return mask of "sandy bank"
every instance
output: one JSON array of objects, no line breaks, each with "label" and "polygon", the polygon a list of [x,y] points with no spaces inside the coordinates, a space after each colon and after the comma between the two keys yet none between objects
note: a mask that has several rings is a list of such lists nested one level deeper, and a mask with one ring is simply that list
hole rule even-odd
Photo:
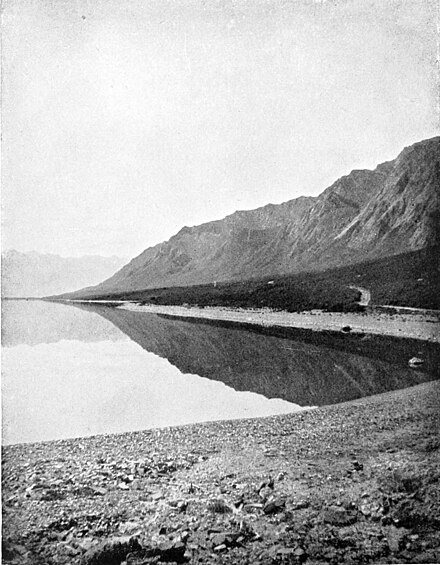
[{"label": "sandy bank", "polygon": [[346,326],[350,326],[353,332],[359,332],[417,339],[440,343],[440,320],[438,316],[423,314],[396,314],[374,313],[332,313],[317,311],[294,313],[264,309],[234,309],[214,307],[199,308],[195,307],[142,305],[131,303],[125,303],[117,307],[134,311],[200,319],[222,320],[268,326],[279,326],[304,328],[318,331],[327,330],[339,331]]}]

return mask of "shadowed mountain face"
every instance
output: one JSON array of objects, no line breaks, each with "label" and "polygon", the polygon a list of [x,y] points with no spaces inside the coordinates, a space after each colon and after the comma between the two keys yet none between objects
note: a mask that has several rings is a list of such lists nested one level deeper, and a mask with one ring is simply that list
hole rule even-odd
[{"label": "shadowed mountain face", "polygon": [[[99,306],[77,306],[95,312],[111,322],[144,349],[166,359],[183,373],[194,374],[223,382],[236,390],[256,392],[270,398],[281,398],[303,406],[331,404],[417,384],[435,378],[432,374],[407,368],[407,360],[418,352],[418,347],[427,348],[423,354],[428,366],[435,367],[439,359],[439,351],[428,344],[415,343],[410,340],[388,340],[383,337],[372,343],[368,340],[352,342],[327,334],[320,334],[306,330],[294,330],[289,338],[282,338],[228,325],[221,326],[178,319]],[[392,354],[389,350],[395,346],[399,349]],[[393,357],[394,364],[388,361]]]},{"label": "shadowed mountain face", "polygon": [[279,205],[270,205],[254,210],[237,212],[223,219],[194,227],[185,227],[168,241],[146,250],[103,283],[74,294],[78,297],[141,289],[199,284],[217,281],[238,280],[311,270],[320,270],[423,248],[439,241],[440,136],[416,144],[403,150],[396,160],[381,164],[374,170],[356,170],[338,180],[317,197],[301,197]]}]

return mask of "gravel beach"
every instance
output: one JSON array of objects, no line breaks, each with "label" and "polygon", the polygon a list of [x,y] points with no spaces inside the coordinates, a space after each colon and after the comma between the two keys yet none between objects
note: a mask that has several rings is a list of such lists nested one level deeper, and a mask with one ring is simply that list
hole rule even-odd
[{"label": "gravel beach", "polygon": [[240,309],[213,307],[200,308],[194,307],[142,305],[126,302],[117,307],[138,312],[151,313],[190,318],[228,321],[267,326],[293,327],[309,329],[320,331],[327,330],[339,331],[344,327],[350,326],[351,331],[382,335],[411,338],[440,343],[440,314],[434,311],[418,312],[401,314],[397,313],[393,314],[373,310],[365,313],[353,313],[310,311],[295,313],[283,311],[274,311],[267,309]]},{"label": "gravel beach", "polygon": [[440,384],[436,381],[376,396],[294,414],[258,419],[217,422],[157,430],[3,447],[3,562],[21,564],[85,564],[92,565],[168,563],[239,563],[246,564],[307,563],[438,563],[440,559],[440,438]]}]

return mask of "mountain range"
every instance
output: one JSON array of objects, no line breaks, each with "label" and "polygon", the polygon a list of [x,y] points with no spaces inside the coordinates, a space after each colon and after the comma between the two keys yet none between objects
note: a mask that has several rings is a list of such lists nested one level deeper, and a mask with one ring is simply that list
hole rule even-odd
[{"label": "mountain range", "polygon": [[316,197],[300,197],[278,205],[271,204],[251,211],[238,211],[222,219],[193,227],[185,227],[167,241],[145,250],[112,276],[97,286],[82,290],[74,296],[93,296],[144,289],[190,285],[239,280],[309,271],[318,271],[425,248],[439,243],[440,153],[440,136],[414,144],[404,149],[395,160],[382,163],[373,170],[355,170],[339,179]]},{"label": "mountain range", "polygon": [[2,253],[2,297],[42,297],[52,294],[69,292],[85,286],[96,284],[111,275],[125,263],[126,259],[118,257],[85,256],[77,258],[72,257],[68,258],[52,254],[41,254],[33,251],[26,253],[13,250]]}]

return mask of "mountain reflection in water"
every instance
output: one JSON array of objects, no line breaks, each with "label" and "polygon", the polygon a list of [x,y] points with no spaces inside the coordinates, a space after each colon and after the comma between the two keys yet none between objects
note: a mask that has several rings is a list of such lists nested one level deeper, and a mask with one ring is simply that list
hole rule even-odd
[{"label": "mountain reflection in water", "polygon": [[222,382],[193,374],[184,374],[166,359],[144,349],[108,320],[94,312],[61,304],[39,301],[7,300],[2,303],[2,323],[5,330],[2,335],[2,443],[7,444],[88,436],[98,434],[123,432],[217,420],[268,416],[302,410],[299,405],[280,399],[270,399],[250,391],[237,391]]},{"label": "mountain reflection in water", "polygon": [[[408,340],[366,336],[364,344],[359,337],[340,337],[303,330],[290,330],[290,337],[284,338],[254,331],[231,324],[218,324],[178,319],[165,316],[92,305],[76,305],[82,309],[95,312],[111,322],[144,349],[166,359],[183,373],[195,374],[222,382],[236,390],[256,392],[270,398],[279,398],[304,406],[331,404],[415,385],[436,378],[427,368],[435,366],[439,356],[439,346]],[[421,347],[429,360],[422,371],[408,368],[406,360],[418,353]],[[347,344],[357,352],[347,351]]]}]

